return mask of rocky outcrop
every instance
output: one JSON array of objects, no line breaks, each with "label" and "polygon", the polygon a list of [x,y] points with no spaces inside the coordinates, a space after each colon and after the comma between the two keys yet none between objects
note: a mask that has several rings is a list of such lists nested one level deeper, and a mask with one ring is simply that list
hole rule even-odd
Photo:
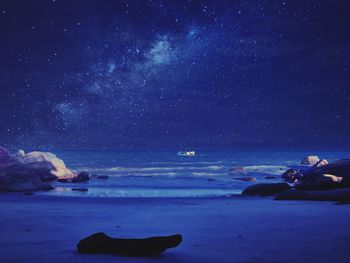
[{"label": "rocky outcrop", "polygon": [[350,188],[338,188],[340,189],[336,189],[321,191],[312,191],[296,190],[298,189],[284,191],[276,195],[275,199],[278,200],[304,200],[325,201],[349,201],[350,199]]},{"label": "rocky outcrop", "polygon": [[248,195],[253,196],[255,195],[260,196],[264,196],[273,195],[287,190],[292,188],[286,183],[272,183],[270,184],[258,184],[252,185],[246,188],[242,193],[244,195]]},{"label": "rocky outcrop", "polygon": [[327,164],[319,167],[314,167],[310,170],[309,174],[311,175],[315,175],[330,174],[341,177],[346,178],[350,178],[350,159],[342,159]]},{"label": "rocky outcrop", "polygon": [[15,163],[15,161],[7,150],[7,149],[4,148],[0,146],[0,169],[4,168],[10,165]]},{"label": "rocky outcrop", "polygon": [[317,168],[328,164],[328,161],[325,159],[323,159],[321,160],[314,165],[315,168]]},{"label": "rocky outcrop", "polygon": [[76,175],[75,173],[70,170],[66,167],[64,162],[55,155],[51,153],[47,152],[40,152],[36,151],[25,154],[24,150],[19,150],[15,158],[19,163],[29,165],[38,170],[45,171],[49,172],[41,173],[39,174],[40,178],[44,181],[54,180],[61,177],[72,177]]},{"label": "rocky outcrop", "polygon": [[304,175],[299,173],[301,172],[297,171],[299,170],[293,169],[288,169],[288,170],[284,172],[281,176],[282,179],[288,182],[292,183],[299,179]]},{"label": "rocky outcrop", "polygon": [[52,189],[51,185],[41,180],[37,170],[30,166],[22,164],[14,164],[3,168],[0,171],[0,191],[5,192],[5,191],[16,192],[21,192],[43,190],[47,190]]},{"label": "rocky outcrop", "polygon": [[84,182],[90,180],[90,176],[89,176],[88,172],[84,171],[78,174],[74,174],[73,176],[64,176],[57,179],[58,182],[65,183],[75,183]]},{"label": "rocky outcrop", "polygon": [[301,162],[301,164],[306,165],[314,165],[320,161],[319,157],[317,156],[308,156],[304,158]]},{"label": "rocky outcrop", "polygon": [[104,233],[97,233],[81,240],[77,245],[77,249],[79,253],[103,253],[124,255],[133,256],[156,256],[165,251],[166,249],[175,247],[179,245],[182,241],[182,235],[177,235],[161,237],[155,237],[140,239],[127,239],[113,238],[108,236]]},{"label": "rocky outcrop", "polygon": [[296,187],[303,190],[324,190],[336,188],[350,187],[350,159],[342,159],[344,160],[339,160],[320,167],[313,167],[308,170],[303,172],[304,175],[300,178],[299,182]]}]

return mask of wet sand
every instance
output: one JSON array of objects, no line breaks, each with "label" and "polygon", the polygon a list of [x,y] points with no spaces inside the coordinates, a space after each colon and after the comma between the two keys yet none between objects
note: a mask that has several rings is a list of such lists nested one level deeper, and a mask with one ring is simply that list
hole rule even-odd
[{"label": "wet sand", "polygon": [[[31,196],[20,194],[0,194],[0,262],[170,262],[279,262],[350,262],[350,251],[348,247],[350,243],[350,205],[335,205],[331,202],[293,201],[276,201],[271,198],[246,198],[240,197],[210,198],[79,198],[42,196],[35,194]],[[183,242],[179,247],[168,250],[157,258],[138,258],[110,255],[81,255],[76,253],[76,245],[79,240],[93,233],[101,231],[115,237],[144,237],[161,235],[182,234]]]}]

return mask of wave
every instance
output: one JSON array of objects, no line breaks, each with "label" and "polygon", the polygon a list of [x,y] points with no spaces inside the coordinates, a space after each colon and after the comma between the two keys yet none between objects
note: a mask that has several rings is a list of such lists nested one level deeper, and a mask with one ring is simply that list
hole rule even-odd
[{"label": "wave", "polygon": [[234,189],[195,189],[197,188],[185,189],[179,188],[169,189],[143,188],[112,189],[104,188],[91,188],[86,192],[73,191],[69,188],[63,187],[60,188],[58,186],[55,190],[44,192],[38,194],[45,195],[61,196],[82,197],[130,197],[135,198],[140,197],[144,198],[145,197],[204,197],[214,197],[227,196],[240,193],[241,191]]}]

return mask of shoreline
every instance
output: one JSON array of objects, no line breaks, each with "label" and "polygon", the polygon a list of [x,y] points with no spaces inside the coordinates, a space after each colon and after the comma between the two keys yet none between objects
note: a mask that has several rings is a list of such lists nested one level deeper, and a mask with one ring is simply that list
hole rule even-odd
[{"label": "shoreline", "polygon": [[[0,197],[0,223],[2,234],[0,238],[0,262],[7,262],[75,262],[152,262],[156,261],[167,262],[309,262],[349,262],[350,258],[347,247],[350,242],[350,228],[348,221],[350,214],[350,207],[336,205],[332,202],[304,201],[277,201],[269,197],[233,197],[155,198],[151,197],[145,198],[124,197],[110,198],[74,197],[64,197],[37,195],[26,195],[15,193],[2,193]],[[80,239],[97,232],[103,231],[114,237],[143,237],[182,234],[185,241],[178,247],[168,250],[157,258],[138,258],[109,255],[81,255],[76,253],[76,245]]]}]

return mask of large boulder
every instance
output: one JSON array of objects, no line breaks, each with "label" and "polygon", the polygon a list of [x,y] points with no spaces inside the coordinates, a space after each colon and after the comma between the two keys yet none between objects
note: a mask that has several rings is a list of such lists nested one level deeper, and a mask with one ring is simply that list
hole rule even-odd
[{"label": "large boulder", "polygon": [[341,177],[346,178],[350,178],[350,159],[342,159],[327,164],[319,167],[315,167],[311,168],[309,174],[318,176],[321,175],[326,174],[330,174]]},{"label": "large boulder", "polygon": [[182,235],[176,235],[160,237],[154,237],[139,239],[129,239],[113,238],[108,236],[104,233],[99,232],[83,239],[77,244],[77,249],[79,253],[103,253],[124,255],[133,256],[156,256],[165,251],[166,249],[175,247],[179,245],[182,241]]},{"label": "large boulder", "polygon": [[317,168],[328,164],[329,162],[325,159],[323,159],[321,160],[314,165],[315,168]]},{"label": "large boulder", "polygon": [[242,193],[242,195],[246,195],[255,196],[253,195],[264,196],[273,195],[289,189],[292,188],[286,183],[272,183],[268,184],[262,183],[264,184],[258,184],[252,185],[246,188]]},{"label": "large boulder", "polygon": [[55,155],[51,153],[47,152],[40,152],[36,151],[25,154],[23,150],[20,150],[15,157],[18,162],[32,167],[34,169],[38,169],[40,178],[44,181],[54,180],[61,177],[73,177],[77,175],[66,167],[64,162]]},{"label": "large boulder", "polygon": [[343,159],[318,167],[314,166],[307,171],[302,172],[305,173],[299,181],[297,188],[305,190],[317,190],[337,188],[350,187],[350,159]]},{"label": "large boulder", "polygon": [[301,162],[301,164],[306,165],[313,165],[317,164],[320,160],[318,156],[308,156],[304,158]]},{"label": "large boulder", "polygon": [[276,195],[275,199],[278,200],[304,200],[325,201],[349,201],[350,199],[350,188],[338,188],[340,189],[335,189],[323,191],[314,191],[294,190],[290,190],[284,191]]},{"label": "large boulder", "polygon": [[15,161],[10,154],[7,149],[4,148],[0,146],[0,169],[4,168],[14,163],[15,163]]},{"label": "large boulder", "polygon": [[12,192],[21,192],[42,190],[46,190],[53,189],[49,183],[43,182],[38,174],[38,172],[35,168],[28,166],[24,164],[17,164],[19,163],[5,167],[0,170],[0,191],[3,192],[9,191]]}]

